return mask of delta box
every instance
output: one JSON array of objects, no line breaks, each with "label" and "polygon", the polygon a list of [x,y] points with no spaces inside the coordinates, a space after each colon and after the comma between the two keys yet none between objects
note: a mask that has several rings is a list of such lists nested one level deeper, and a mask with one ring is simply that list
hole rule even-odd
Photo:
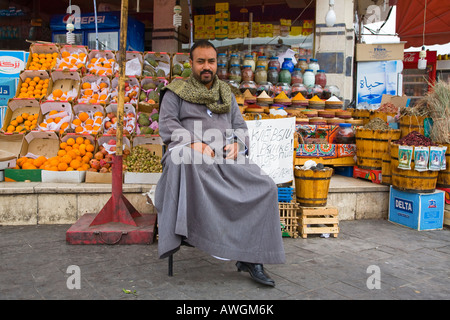
[{"label": "delta box", "polygon": [[443,224],[444,202],[445,192],[441,190],[437,190],[433,193],[410,193],[397,190],[391,186],[390,189],[389,221],[411,228],[421,231],[428,230],[437,230],[443,228]]}]

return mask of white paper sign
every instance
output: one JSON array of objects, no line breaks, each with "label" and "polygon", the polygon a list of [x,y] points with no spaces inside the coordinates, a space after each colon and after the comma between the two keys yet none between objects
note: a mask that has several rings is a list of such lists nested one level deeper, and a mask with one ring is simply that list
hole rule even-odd
[{"label": "white paper sign", "polygon": [[288,182],[293,180],[293,166],[295,119],[294,117],[287,118],[260,120],[246,121],[248,127],[250,144],[249,149],[249,158],[254,162],[260,166],[262,170],[272,178],[276,184]]}]

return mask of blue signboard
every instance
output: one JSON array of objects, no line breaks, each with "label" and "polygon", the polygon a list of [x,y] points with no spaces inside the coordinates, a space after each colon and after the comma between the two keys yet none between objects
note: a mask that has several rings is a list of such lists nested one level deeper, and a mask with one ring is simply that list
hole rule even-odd
[{"label": "blue signboard", "polygon": [[7,50],[3,51],[0,51],[0,78],[18,78],[21,71],[25,69],[28,57],[28,53],[23,51],[12,51]]}]

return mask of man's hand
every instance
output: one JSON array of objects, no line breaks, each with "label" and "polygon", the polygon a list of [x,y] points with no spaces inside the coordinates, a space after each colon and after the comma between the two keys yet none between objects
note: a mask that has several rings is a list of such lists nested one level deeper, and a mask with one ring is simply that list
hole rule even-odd
[{"label": "man's hand", "polygon": [[236,143],[229,144],[224,147],[224,151],[226,154],[225,160],[226,159],[236,159],[239,151],[239,147],[238,143],[234,142]]},{"label": "man's hand", "polygon": [[191,148],[199,152],[203,153],[212,157],[214,157],[215,154],[213,150],[207,144],[200,142],[195,142],[190,145]]}]

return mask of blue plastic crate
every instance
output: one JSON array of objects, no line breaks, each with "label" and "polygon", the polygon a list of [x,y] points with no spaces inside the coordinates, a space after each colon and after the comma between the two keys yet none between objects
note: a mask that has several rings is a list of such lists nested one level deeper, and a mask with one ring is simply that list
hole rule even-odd
[{"label": "blue plastic crate", "polygon": [[291,202],[293,198],[293,188],[291,187],[278,187],[278,202]]}]

